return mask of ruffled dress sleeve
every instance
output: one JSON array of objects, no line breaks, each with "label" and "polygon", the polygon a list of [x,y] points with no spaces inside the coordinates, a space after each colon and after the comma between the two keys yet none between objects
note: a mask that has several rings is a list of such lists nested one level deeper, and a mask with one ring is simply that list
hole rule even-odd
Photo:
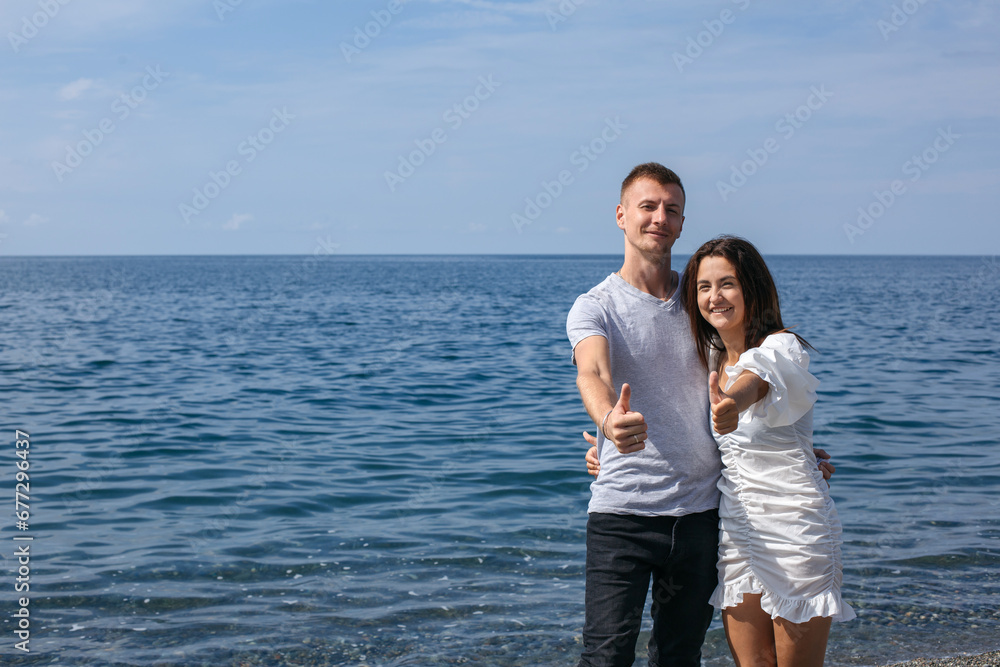
[{"label": "ruffled dress sleeve", "polygon": [[767,395],[750,408],[751,418],[763,420],[770,427],[788,426],[798,421],[811,409],[816,400],[816,388],[820,382],[808,370],[810,358],[807,352],[796,336],[789,332],[769,335],[759,347],[750,349],[742,354],[735,365],[726,367],[727,391],[744,370],[752,372],[770,385]]}]

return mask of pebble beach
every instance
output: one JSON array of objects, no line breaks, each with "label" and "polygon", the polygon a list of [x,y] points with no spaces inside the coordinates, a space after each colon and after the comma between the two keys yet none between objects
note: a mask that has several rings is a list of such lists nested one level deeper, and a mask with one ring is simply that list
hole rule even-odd
[{"label": "pebble beach", "polygon": [[889,667],[1000,667],[1000,650],[978,655],[964,655],[940,659],[920,659],[899,663],[895,663]]}]

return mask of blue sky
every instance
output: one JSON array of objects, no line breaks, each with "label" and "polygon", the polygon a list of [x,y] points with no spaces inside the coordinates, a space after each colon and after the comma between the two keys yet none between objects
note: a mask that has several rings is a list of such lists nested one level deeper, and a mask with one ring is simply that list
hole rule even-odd
[{"label": "blue sky", "polygon": [[1000,5],[968,0],[650,2],[637,0],[434,0],[335,2],[299,0],[5,0],[0,11],[0,254],[620,253],[623,241],[613,219],[620,181],[634,164],[655,159],[677,170],[688,189],[687,221],[676,251],[684,254],[719,232],[743,234],[767,253],[874,254],[995,254],[1000,248]]}]

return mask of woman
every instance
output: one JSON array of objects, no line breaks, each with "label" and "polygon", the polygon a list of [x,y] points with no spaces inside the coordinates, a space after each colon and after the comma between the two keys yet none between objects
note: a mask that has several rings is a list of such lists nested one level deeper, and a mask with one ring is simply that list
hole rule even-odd
[{"label": "woman", "polygon": [[719,584],[710,602],[721,610],[727,638],[737,666],[769,665],[805,667],[822,665],[831,622],[853,619],[854,611],[841,600],[840,522],[812,450],[812,416],[818,382],[808,371],[807,342],[783,328],[776,287],[763,259],[752,243],[726,235],[704,244],[691,258],[685,271],[684,294],[699,355],[708,366],[713,429],[724,463],[720,512]]},{"label": "woman", "polygon": [[[724,236],[705,243],[689,260],[681,287],[699,355],[708,368],[713,431],[723,462],[720,511],[719,582],[710,602],[721,610],[727,638],[737,666],[821,667],[832,620],[853,619],[854,611],[841,600],[840,523],[812,446],[812,409],[818,382],[808,371],[807,342],[784,329],[780,314],[778,294],[768,268],[756,248],[741,238]],[[592,475],[599,467],[593,448],[587,457]]]}]

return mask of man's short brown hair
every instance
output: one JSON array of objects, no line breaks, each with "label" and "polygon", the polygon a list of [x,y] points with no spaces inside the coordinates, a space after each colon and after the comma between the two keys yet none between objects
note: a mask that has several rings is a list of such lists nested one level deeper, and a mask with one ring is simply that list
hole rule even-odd
[{"label": "man's short brown hair", "polygon": [[620,198],[621,203],[624,203],[624,195],[628,188],[638,180],[643,178],[650,179],[664,186],[671,184],[677,185],[681,190],[686,202],[686,193],[679,177],[674,171],[658,163],[650,162],[635,166],[622,183]]}]

